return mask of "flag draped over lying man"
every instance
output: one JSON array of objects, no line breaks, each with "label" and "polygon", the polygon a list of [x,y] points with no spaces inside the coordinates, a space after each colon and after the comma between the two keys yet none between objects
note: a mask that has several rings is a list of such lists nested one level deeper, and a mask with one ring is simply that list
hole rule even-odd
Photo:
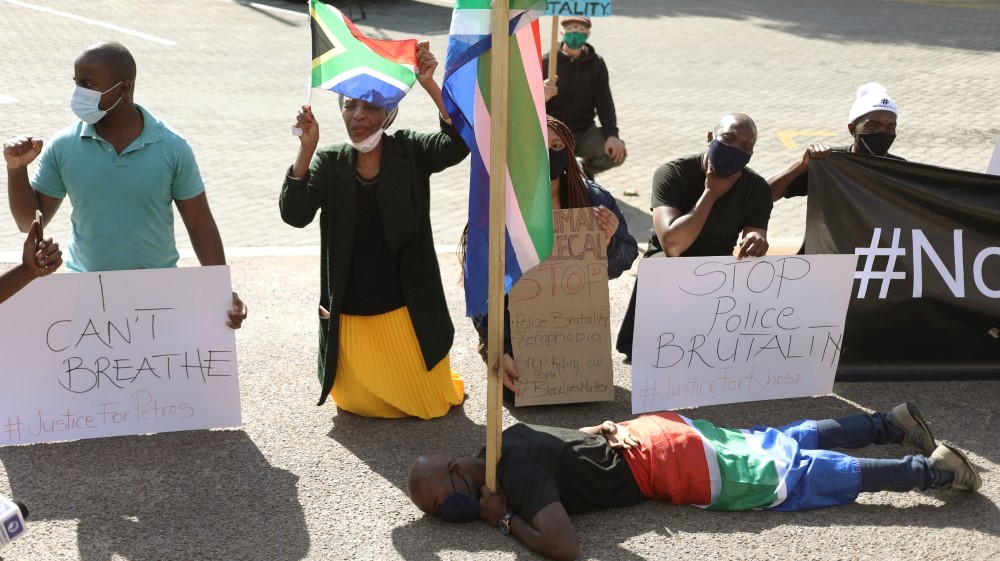
[{"label": "flag draped over lying man", "polygon": [[390,40],[374,39],[364,36],[351,21],[335,8],[316,0],[310,0],[310,17],[313,57],[312,62],[311,87],[331,90],[347,97],[364,101],[391,110],[396,107],[415,82],[417,76],[416,39],[402,40]]},{"label": "flag draped over lying man", "polygon": [[[509,92],[506,203],[505,292],[526,271],[548,257],[553,243],[552,209],[548,167],[547,129],[542,82],[539,39],[537,25],[531,25],[546,10],[546,0],[510,0]],[[467,315],[481,315],[487,312],[490,179],[490,76],[492,39],[490,33],[491,0],[456,0],[447,52],[443,96],[445,105],[454,124],[471,150],[470,194],[465,271]]]}]

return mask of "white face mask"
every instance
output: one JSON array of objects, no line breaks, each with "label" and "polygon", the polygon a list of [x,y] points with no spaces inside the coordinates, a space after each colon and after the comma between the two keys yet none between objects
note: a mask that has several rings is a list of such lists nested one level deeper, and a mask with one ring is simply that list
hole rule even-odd
[{"label": "white face mask", "polygon": [[365,153],[371,152],[379,143],[385,130],[384,126],[382,126],[370,136],[360,142],[354,142],[349,137],[344,141],[360,152]]},{"label": "white face mask", "polygon": [[[386,129],[394,120],[398,110],[398,106],[387,113],[387,115],[380,127],[370,136],[360,142],[355,142],[351,140],[349,136],[343,141],[364,154],[370,152],[376,148],[380,141]],[[341,95],[341,107],[343,107],[343,98]]]},{"label": "white face mask", "polygon": [[86,123],[90,124],[94,124],[101,120],[103,117],[121,101],[121,97],[107,110],[101,110],[99,107],[101,96],[119,86],[124,81],[121,81],[104,92],[99,92],[76,85],[70,99],[70,105],[72,110],[77,117]]}]

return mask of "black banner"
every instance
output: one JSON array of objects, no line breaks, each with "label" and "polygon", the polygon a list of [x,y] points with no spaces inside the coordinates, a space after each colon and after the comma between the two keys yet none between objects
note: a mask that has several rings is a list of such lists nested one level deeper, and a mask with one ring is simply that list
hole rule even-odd
[{"label": "black banner", "polygon": [[1000,177],[849,153],[835,153],[828,158],[810,162],[805,246],[807,254],[857,254],[858,260],[848,313],[837,379],[1000,377]]}]

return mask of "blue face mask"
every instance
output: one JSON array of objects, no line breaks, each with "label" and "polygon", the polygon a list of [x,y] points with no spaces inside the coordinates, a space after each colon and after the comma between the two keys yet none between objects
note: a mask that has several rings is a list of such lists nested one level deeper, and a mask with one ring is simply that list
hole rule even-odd
[{"label": "blue face mask", "polygon": [[478,501],[472,494],[465,492],[458,492],[454,480],[454,473],[449,473],[451,480],[453,491],[447,494],[439,507],[438,514],[441,518],[449,522],[457,523],[474,521],[480,517],[480,505]]},{"label": "blue face mask", "polygon": [[735,147],[723,143],[717,139],[713,139],[708,149],[708,158],[716,175],[723,177],[727,177],[743,170],[750,160],[752,156]]},{"label": "blue face mask", "polygon": [[566,168],[568,157],[566,149],[556,150],[549,148],[550,180],[554,180],[562,175]]}]

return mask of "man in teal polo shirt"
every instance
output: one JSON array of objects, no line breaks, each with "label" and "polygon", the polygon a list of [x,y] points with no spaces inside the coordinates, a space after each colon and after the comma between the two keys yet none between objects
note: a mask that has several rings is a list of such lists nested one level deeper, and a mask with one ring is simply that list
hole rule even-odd
[{"label": "man in teal polo shirt", "polygon": [[[133,101],[136,67],[133,57],[122,44],[108,42],[95,45],[84,51],[74,62],[75,87],[70,104],[79,121],[57,133],[43,153],[41,139],[23,136],[9,140],[3,147],[8,173],[8,196],[11,210],[20,230],[27,232],[38,209],[42,213],[44,225],[54,216],[64,197],[69,196],[73,206],[66,258],[67,270],[80,272],[175,267],[179,257],[175,243],[172,204],[176,204],[202,266],[226,264],[222,242],[204,190],[204,185],[192,149],[186,140]],[[228,326],[238,329],[246,315],[246,307],[234,291]],[[42,154],[34,177],[29,181],[26,166]]]}]

